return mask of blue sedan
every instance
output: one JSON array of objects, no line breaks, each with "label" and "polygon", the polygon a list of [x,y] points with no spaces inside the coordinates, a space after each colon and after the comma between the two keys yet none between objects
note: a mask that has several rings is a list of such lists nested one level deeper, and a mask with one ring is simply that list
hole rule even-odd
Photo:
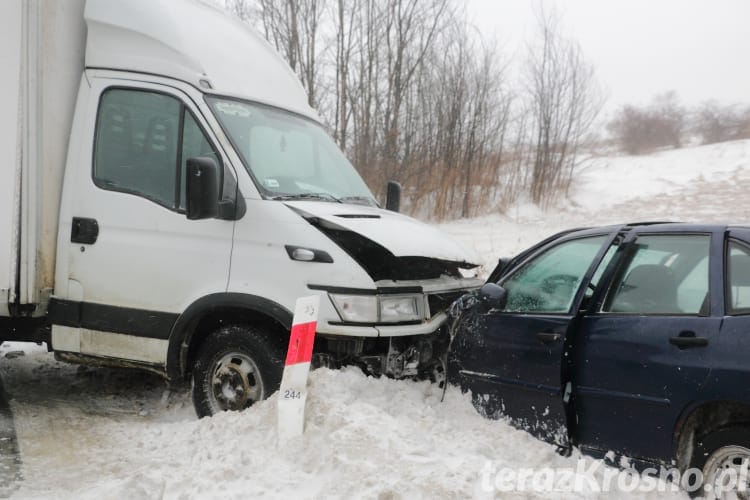
[{"label": "blue sedan", "polygon": [[[750,455],[750,227],[661,223],[647,223],[567,231],[549,238],[511,260],[502,260],[478,295],[464,309],[455,327],[450,362],[463,390],[471,390],[474,406],[489,418],[507,417],[516,425],[568,452],[573,445],[594,456],[603,456],[610,450],[644,464],[658,464],[702,470],[705,485],[716,483],[724,470],[746,471]],[[746,498],[748,485],[740,484],[736,492]]]}]

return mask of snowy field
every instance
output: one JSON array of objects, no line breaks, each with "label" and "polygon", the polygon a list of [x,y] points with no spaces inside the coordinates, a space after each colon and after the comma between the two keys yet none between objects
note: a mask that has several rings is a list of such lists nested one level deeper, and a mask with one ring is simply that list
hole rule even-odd
[{"label": "snowy field", "polygon": [[[441,404],[441,391],[431,384],[368,378],[355,369],[312,372],[308,397],[306,433],[303,438],[279,447],[275,437],[276,397],[242,412],[196,421],[188,394],[168,392],[158,376],[133,371],[87,368],[56,362],[42,347],[5,344],[0,349],[0,371],[14,417],[21,459],[19,480],[6,491],[16,498],[127,498],[131,499],[246,498],[405,498],[688,498],[680,492],[637,492],[615,491],[607,494],[584,488],[566,492],[496,491],[496,472],[504,467],[590,471],[597,484],[617,470],[575,453],[567,459],[556,454],[554,449],[501,422],[483,420],[473,409],[468,396],[451,387]],[[486,275],[500,256],[510,256],[558,230],[579,226],[651,220],[716,221],[749,222],[749,208],[743,203],[750,188],[750,140],[635,157],[602,158],[582,172],[572,195],[547,213],[523,204],[505,214],[443,224],[442,228],[478,252]]]}]

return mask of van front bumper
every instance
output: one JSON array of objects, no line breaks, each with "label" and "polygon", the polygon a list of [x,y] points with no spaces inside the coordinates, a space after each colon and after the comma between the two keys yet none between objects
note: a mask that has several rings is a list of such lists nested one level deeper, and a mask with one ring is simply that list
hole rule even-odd
[{"label": "van front bumper", "polygon": [[[460,296],[480,287],[484,282],[477,278],[454,278],[445,277],[431,280],[411,281],[377,281],[374,289],[357,289],[316,285],[309,285],[309,289],[327,292],[325,298],[321,297],[321,307],[317,330],[319,334],[340,337],[399,337],[428,335],[437,331],[447,320],[446,312],[451,303]],[[414,294],[416,293],[422,296],[424,317],[420,320],[400,323],[364,323],[346,322],[342,320],[331,298],[331,294],[392,295]]]}]

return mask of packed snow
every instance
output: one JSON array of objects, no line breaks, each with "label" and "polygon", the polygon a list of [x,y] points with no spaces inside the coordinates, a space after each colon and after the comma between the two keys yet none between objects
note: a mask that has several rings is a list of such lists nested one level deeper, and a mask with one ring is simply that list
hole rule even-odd
[{"label": "packed snow", "polygon": [[[56,361],[43,347],[6,343],[0,349],[0,374],[13,411],[21,461],[20,478],[14,485],[13,498],[251,498],[258,496],[293,498],[582,498],[600,498],[603,493],[586,488],[592,476],[600,486],[606,477],[620,471],[576,452],[570,457],[562,457],[551,447],[501,421],[487,421],[473,409],[469,396],[450,386],[442,403],[442,390],[430,383],[371,378],[354,369],[313,371],[310,378],[305,435],[284,445],[276,442],[276,396],[241,413],[229,413],[197,421],[186,391],[169,391],[159,376],[135,371],[73,366]],[[633,157],[598,158],[581,173],[572,192],[552,210],[544,211],[523,203],[501,214],[443,224],[440,228],[476,250],[483,259],[482,273],[488,273],[499,257],[508,256],[564,228],[641,220],[746,221],[749,213],[743,202],[750,183],[750,140]],[[584,488],[498,491],[498,473],[506,468],[571,472]],[[687,497],[684,493],[669,491],[626,491],[614,481],[612,496],[623,498]]]}]

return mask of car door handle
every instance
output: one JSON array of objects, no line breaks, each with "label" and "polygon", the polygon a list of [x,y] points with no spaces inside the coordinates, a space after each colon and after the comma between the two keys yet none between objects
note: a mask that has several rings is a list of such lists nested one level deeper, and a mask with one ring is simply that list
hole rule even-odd
[{"label": "car door handle", "polygon": [[545,343],[549,343],[557,341],[562,337],[559,333],[549,332],[540,332],[535,335],[541,342]]},{"label": "car door handle", "polygon": [[72,219],[71,236],[71,243],[90,244],[94,244],[97,240],[99,232],[99,228],[98,223],[95,219],[75,217]]},{"label": "car door handle", "polygon": [[682,331],[678,336],[669,338],[669,343],[676,346],[681,349],[693,347],[702,347],[708,345],[708,339],[705,337],[698,337],[694,332],[688,331]]}]

